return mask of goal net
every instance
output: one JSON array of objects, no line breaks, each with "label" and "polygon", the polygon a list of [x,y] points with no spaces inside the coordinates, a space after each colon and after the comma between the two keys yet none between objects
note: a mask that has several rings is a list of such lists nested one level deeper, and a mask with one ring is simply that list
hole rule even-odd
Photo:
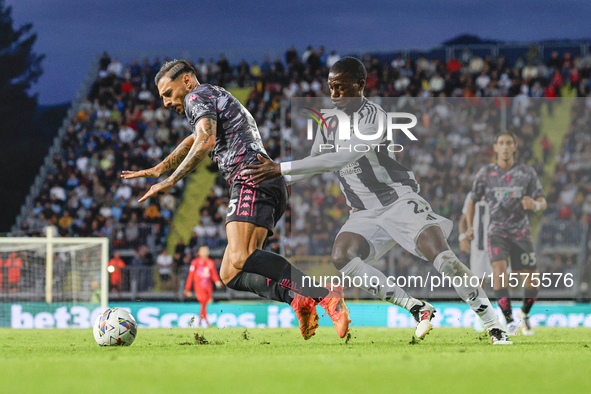
[{"label": "goal net", "polygon": [[0,237],[0,326],[19,328],[90,328],[96,315],[108,307],[108,238],[69,238],[55,237],[53,228],[49,226],[46,230],[46,237]]}]

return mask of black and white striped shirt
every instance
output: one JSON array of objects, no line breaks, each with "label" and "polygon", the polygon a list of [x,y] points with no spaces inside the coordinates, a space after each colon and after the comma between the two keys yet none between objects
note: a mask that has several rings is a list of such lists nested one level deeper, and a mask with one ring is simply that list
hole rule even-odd
[{"label": "black and white striped shirt", "polygon": [[[380,208],[391,204],[404,194],[411,192],[419,192],[419,186],[412,171],[396,161],[394,153],[386,149],[391,142],[387,140],[387,136],[385,130],[381,136],[371,140],[361,140],[353,132],[354,113],[349,116],[351,131],[351,138],[344,141],[338,140],[338,119],[336,115],[326,119],[328,128],[323,126],[317,133],[311,155],[301,160],[281,164],[282,173],[289,176],[293,182],[306,178],[317,173],[335,171],[340,181],[341,189],[345,196],[350,207],[363,210]],[[378,129],[381,116],[382,125],[386,125],[386,112],[378,105],[364,98],[361,106],[357,112],[359,133],[365,136],[374,135]]]}]

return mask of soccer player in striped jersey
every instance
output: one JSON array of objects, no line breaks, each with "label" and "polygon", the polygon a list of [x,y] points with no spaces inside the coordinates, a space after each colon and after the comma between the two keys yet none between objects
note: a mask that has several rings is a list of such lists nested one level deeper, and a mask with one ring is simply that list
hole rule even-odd
[{"label": "soccer player in striped jersey", "polygon": [[[483,198],[474,204],[475,215],[471,227],[468,223],[467,214],[468,205],[471,200],[472,193],[470,191],[466,196],[459,224],[459,239],[460,249],[464,252],[470,254],[470,268],[474,275],[480,278],[482,287],[486,288],[486,280],[493,272],[487,249],[488,237],[487,233],[490,219],[490,215],[488,203]],[[474,325],[475,331],[483,331],[484,327],[482,320],[477,318]],[[468,231],[469,226],[472,230]]]},{"label": "soccer player in striped jersey", "polygon": [[[311,155],[301,160],[278,164],[262,156],[258,159],[263,163],[245,166],[244,175],[250,176],[253,184],[283,176],[292,183],[322,172],[336,171],[344,194],[351,209],[350,217],[337,235],[333,248],[332,261],[341,272],[351,277],[364,276],[375,276],[381,279],[377,289],[365,288],[384,300],[405,308],[411,312],[417,322],[416,335],[422,338],[430,331],[434,308],[429,304],[416,300],[399,287],[390,285],[385,275],[368,264],[383,255],[397,243],[409,252],[432,263],[439,272],[448,277],[473,277],[472,272],[460,262],[448,245],[446,240],[453,226],[451,221],[433,212],[428,202],[419,195],[419,186],[413,173],[398,162],[384,147],[386,135],[376,135],[381,116],[384,125],[386,115],[382,108],[366,99],[363,95],[367,73],[362,63],[357,58],[347,57],[340,60],[331,67],[328,80],[332,103],[337,109],[346,113],[351,124],[357,117],[359,121],[358,130],[365,138],[353,135],[348,140],[339,140],[338,133],[340,120],[337,115],[327,119],[327,125],[320,128],[317,133]],[[512,344],[481,287],[462,281],[462,285],[454,287],[458,293],[483,320],[495,344]],[[374,147],[368,150],[355,148],[356,144]]]},{"label": "soccer player in striped jersey", "polygon": [[515,156],[518,147],[516,137],[510,132],[500,132],[495,138],[493,148],[496,155],[496,162],[487,165],[479,170],[475,177],[472,192],[472,197],[467,206],[468,227],[467,234],[474,232],[471,225],[475,210],[474,205],[484,197],[490,206],[490,222],[488,228],[488,253],[494,273],[493,286],[497,296],[499,305],[507,322],[507,330],[510,335],[518,335],[518,326],[513,317],[509,292],[507,286],[509,282],[507,276],[508,263],[510,259],[512,272],[526,274],[524,282],[525,291],[523,307],[518,312],[518,316],[521,321],[521,330],[524,335],[533,335],[534,331],[529,320],[529,312],[536,299],[540,283],[536,257],[530,229],[528,211],[532,212],[544,211],[547,206],[542,186],[535,171],[531,166],[515,163]]}]

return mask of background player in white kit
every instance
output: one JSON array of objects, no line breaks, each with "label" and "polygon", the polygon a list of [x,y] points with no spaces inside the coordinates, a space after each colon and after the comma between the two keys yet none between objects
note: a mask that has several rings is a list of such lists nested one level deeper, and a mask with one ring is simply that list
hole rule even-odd
[{"label": "background player in white kit", "polygon": [[[379,116],[385,122],[385,113],[382,108],[362,97],[367,73],[362,63],[357,58],[347,57],[340,60],[331,67],[328,80],[332,103],[349,117],[350,123],[359,118],[358,130],[366,139],[353,135],[346,141],[338,140],[339,120],[338,115],[328,118],[325,126],[318,129],[311,155],[301,160],[278,164],[260,155],[261,165],[246,165],[242,174],[250,177],[253,184],[284,176],[292,183],[322,172],[336,171],[348,204],[352,209],[349,218],[338,234],[333,247],[332,261],[341,272],[353,278],[366,275],[381,278],[377,289],[362,287],[386,301],[391,302],[419,315],[416,336],[423,337],[428,333],[433,312],[432,306],[412,298],[402,289],[388,283],[384,274],[367,264],[380,257],[397,244],[413,254],[432,263],[438,272],[446,276],[470,278],[474,276],[466,266],[462,264],[449,247],[446,240],[453,226],[451,221],[433,212],[429,204],[418,194],[419,188],[413,173],[394,159],[393,154],[382,147],[387,144],[386,134],[378,135]],[[463,280],[462,285],[455,287],[459,295],[483,319],[492,338],[493,344],[511,344],[486,295],[480,286],[473,286]],[[366,145],[374,148],[360,152],[355,149],[355,145]],[[332,151],[319,148],[333,145]]]},{"label": "background player in white kit", "polygon": [[[481,286],[486,290],[487,277],[491,276],[493,271],[487,251],[488,237],[487,233],[490,219],[490,210],[487,202],[483,199],[474,204],[475,215],[471,226],[468,225],[467,208],[472,195],[470,191],[466,196],[459,224],[459,239],[460,250],[470,255],[470,269],[472,273],[481,279]],[[484,330],[484,324],[480,318],[476,318],[474,325],[475,330],[479,332]]]}]

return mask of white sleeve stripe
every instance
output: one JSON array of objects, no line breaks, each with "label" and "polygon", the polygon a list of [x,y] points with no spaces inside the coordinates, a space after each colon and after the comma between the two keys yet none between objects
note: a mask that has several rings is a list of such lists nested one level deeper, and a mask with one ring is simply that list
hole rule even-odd
[{"label": "white sleeve stripe", "polygon": [[372,124],[372,115],[375,111],[376,110],[369,106],[368,105],[367,111],[368,112],[364,114],[363,121],[364,124]]}]

